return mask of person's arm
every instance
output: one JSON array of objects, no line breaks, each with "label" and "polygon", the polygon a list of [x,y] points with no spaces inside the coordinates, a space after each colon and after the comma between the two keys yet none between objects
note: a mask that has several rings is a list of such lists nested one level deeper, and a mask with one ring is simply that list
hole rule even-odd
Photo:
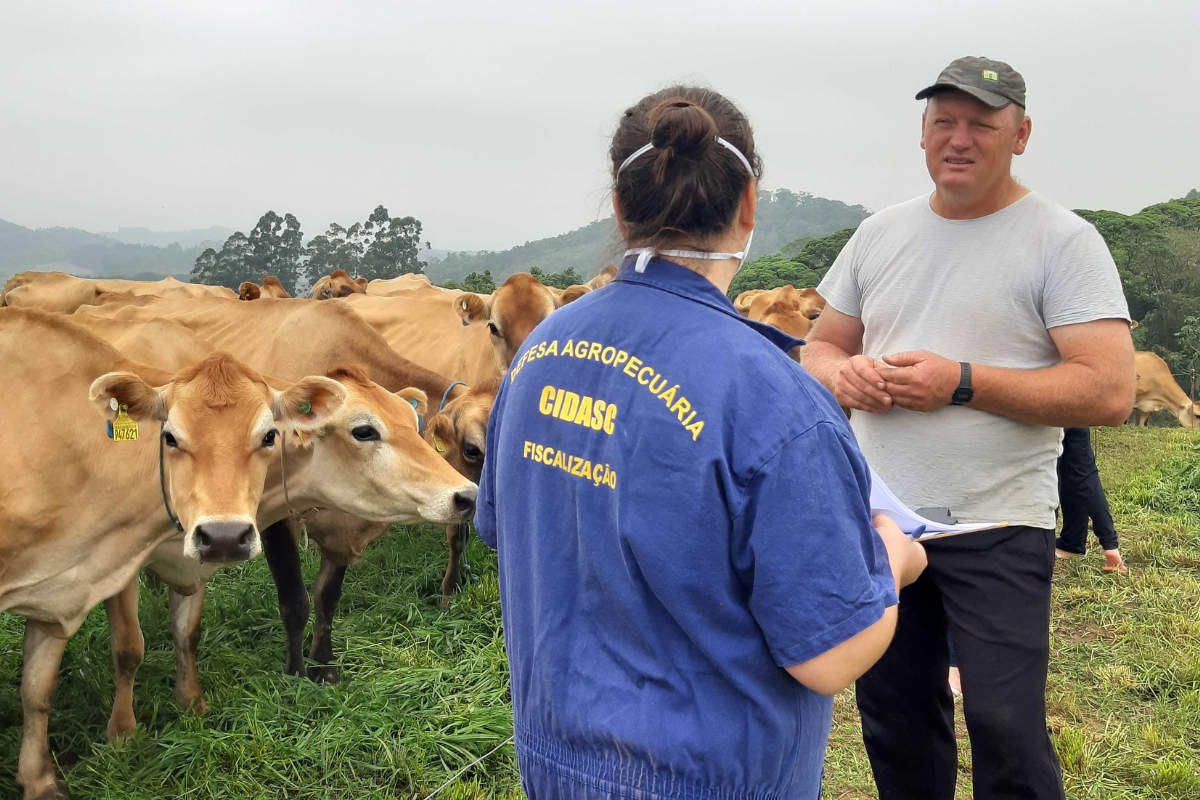
[{"label": "person's arm", "polygon": [[[869,627],[829,650],[802,663],[786,667],[790,675],[808,688],[825,695],[832,695],[849,686],[869,669],[885,652],[894,634],[899,606],[891,606],[885,610],[883,617]],[[887,517],[876,514],[873,523],[887,550],[889,562],[897,591],[915,581],[926,566],[926,555],[923,546],[907,536]]]},{"label": "person's arm", "polygon": [[891,409],[893,401],[887,391],[876,361],[860,354],[864,329],[861,319],[842,313],[827,305],[816,321],[807,339],[807,345],[801,348],[801,362],[804,368],[827,388],[835,397],[841,406],[874,413],[882,413]]},{"label": "person's arm", "polygon": [[[1134,351],[1127,320],[1106,319],[1052,328],[1048,331],[1059,351],[1062,363],[1047,368],[1026,370],[971,364],[974,395],[969,407],[1032,424],[1054,427],[1084,427],[1122,424],[1131,412],[1136,390]],[[894,368],[879,370],[887,392],[897,406],[916,411],[931,412],[948,404],[960,380],[960,364],[926,350],[885,355],[882,360]]]}]

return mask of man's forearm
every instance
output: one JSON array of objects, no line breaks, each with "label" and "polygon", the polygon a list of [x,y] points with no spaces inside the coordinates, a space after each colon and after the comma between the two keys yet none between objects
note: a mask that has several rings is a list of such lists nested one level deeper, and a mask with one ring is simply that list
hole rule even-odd
[{"label": "man's forearm", "polygon": [[832,392],[838,372],[842,366],[851,356],[839,347],[828,342],[820,341],[811,341],[801,349],[801,363],[805,370]]},{"label": "man's forearm", "polygon": [[1113,377],[1086,364],[1064,363],[1051,367],[1033,370],[1011,369],[972,364],[972,379],[974,395],[969,407],[1032,424],[1054,427],[1087,427],[1104,425],[1113,426],[1122,424],[1131,412],[1134,395],[1134,385],[1124,377]]}]

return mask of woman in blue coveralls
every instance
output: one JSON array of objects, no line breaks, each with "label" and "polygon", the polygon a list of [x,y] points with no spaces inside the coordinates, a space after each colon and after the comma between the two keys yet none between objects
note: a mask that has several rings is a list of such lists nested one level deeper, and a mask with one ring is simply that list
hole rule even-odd
[{"label": "woman in blue coveralls", "polygon": [[830,394],[786,355],[801,341],[739,316],[725,294],[747,251],[754,225],[760,167],[749,122],[729,100],[707,89],[674,87],[646,97],[623,114],[611,146],[616,219],[629,249],[614,282],[553,313],[528,337],[503,382],[491,417],[476,525],[485,543],[497,547],[518,756],[524,789],[530,798],[818,798],[834,695],[868,669],[886,649],[895,628],[897,589],[913,581],[924,567],[924,550],[884,518],[870,519],[868,471],[843,414]]}]

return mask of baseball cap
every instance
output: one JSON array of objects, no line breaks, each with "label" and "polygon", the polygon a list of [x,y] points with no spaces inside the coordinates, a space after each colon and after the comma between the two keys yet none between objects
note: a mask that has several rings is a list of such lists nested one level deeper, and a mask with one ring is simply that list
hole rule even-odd
[{"label": "baseball cap", "polygon": [[1024,78],[1007,63],[982,57],[964,57],[955,60],[940,73],[935,83],[921,90],[916,96],[916,100],[922,100],[942,91],[959,90],[967,93],[989,106],[997,109],[1015,103],[1024,108],[1026,104]]}]

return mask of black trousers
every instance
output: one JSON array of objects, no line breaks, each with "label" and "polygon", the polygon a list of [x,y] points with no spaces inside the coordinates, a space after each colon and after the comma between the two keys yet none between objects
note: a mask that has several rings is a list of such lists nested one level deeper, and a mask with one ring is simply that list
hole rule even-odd
[{"label": "black trousers", "polygon": [[1063,452],[1058,461],[1059,494],[1063,520],[1062,531],[1056,546],[1068,552],[1085,553],[1089,517],[1094,531],[1104,550],[1118,549],[1118,539],[1106,496],[1100,479],[1093,450],[1091,446],[1089,428],[1065,428],[1064,433]]},{"label": "black trousers", "polygon": [[901,591],[896,634],[884,657],[856,683],[865,744],[881,800],[952,800],[958,773],[952,696],[946,680],[948,665],[948,632],[953,636],[963,687],[965,720],[971,743],[975,800],[1061,800],[1065,797],[1059,765],[1046,726],[1045,688],[1048,665],[1051,580],[1054,563],[1054,531],[1027,527],[1010,527],[927,542],[928,567],[918,580]]}]

